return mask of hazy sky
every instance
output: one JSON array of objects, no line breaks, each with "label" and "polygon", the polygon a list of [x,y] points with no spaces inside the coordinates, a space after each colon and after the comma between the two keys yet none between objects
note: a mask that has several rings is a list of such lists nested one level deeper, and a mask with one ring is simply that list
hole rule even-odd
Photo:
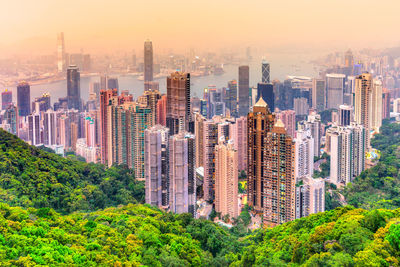
[{"label": "hazy sky", "polygon": [[67,51],[77,50],[94,51],[107,48],[126,50],[135,49],[139,52],[146,38],[152,39],[155,46],[160,52],[172,47],[176,51],[192,47],[214,49],[253,46],[275,49],[280,48],[285,49],[290,48],[294,51],[301,48],[318,49],[336,49],[395,46],[400,45],[400,35],[398,30],[400,23],[400,0],[218,0],[67,0],[0,0],[0,50],[2,54],[20,49],[33,52],[51,49],[55,51],[56,33],[64,31]]}]

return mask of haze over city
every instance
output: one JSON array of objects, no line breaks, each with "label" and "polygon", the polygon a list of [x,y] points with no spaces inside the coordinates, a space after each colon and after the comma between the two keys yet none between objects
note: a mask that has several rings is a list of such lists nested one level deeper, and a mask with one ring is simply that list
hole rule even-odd
[{"label": "haze over city", "polygon": [[[87,52],[96,53],[119,50],[128,51],[142,49],[142,42],[148,38],[153,40],[157,53],[184,51],[192,48],[209,51],[231,50],[252,46],[268,51],[311,52],[316,53],[331,50],[344,50],[350,48],[378,48],[399,46],[400,36],[394,33],[391,25],[398,25],[400,21],[398,14],[400,2],[395,0],[371,1],[360,0],[348,1],[344,0],[328,1],[313,0],[297,1],[286,0],[282,1],[261,0],[239,1],[218,0],[192,1],[165,1],[161,0],[143,1],[91,1],[81,1],[77,0],[65,1],[42,0],[39,5],[37,1],[1,1],[0,32],[0,57],[11,53],[34,54],[47,53],[54,50],[55,44],[54,35],[62,30],[66,35],[67,49],[71,51],[83,49]],[[366,41],[367,36],[371,37]]]}]

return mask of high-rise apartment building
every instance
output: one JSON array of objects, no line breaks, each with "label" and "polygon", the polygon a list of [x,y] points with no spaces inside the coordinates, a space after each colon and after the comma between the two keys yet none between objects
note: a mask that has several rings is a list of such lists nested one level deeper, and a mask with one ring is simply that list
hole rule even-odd
[{"label": "high-rise apartment building", "polygon": [[345,86],[345,77],[347,77],[343,74],[327,74],[326,77],[326,105],[327,109],[338,109],[339,106],[343,104],[343,97]]},{"label": "high-rise apartment building", "polygon": [[325,93],[326,88],[325,81],[324,79],[313,79],[312,90],[312,107],[318,111],[316,112],[322,112],[324,109],[325,111],[325,104],[326,100]]},{"label": "high-rise apartment building", "polygon": [[370,140],[371,118],[371,98],[373,86],[372,82],[372,75],[368,73],[364,73],[356,77],[355,84],[355,121],[363,126],[365,130],[366,134],[365,142],[365,147],[368,151],[370,148]]},{"label": "high-rise apartment building", "polygon": [[271,131],[275,121],[275,116],[270,111],[266,102],[261,97],[258,102],[253,107],[253,111],[248,114],[247,119],[247,130],[248,128],[247,137],[248,141],[247,154],[248,165],[247,166],[247,182],[248,204],[255,209],[256,212],[260,213],[263,211],[264,187],[264,169],[265,155],[267,147],[265,140],[267,133]]},{"label": "high-rise apartment building", "polygon": [[110,101],[113,97],[117,96],[117,90],[101,90],[100,93],[100,105],[101,137],[101,163],[106,164],[108,163],[108,119],[108,106]]},{"label": "high-rise apartment building", "polygon": [[308,176],[309,177],[302,177],[301,179],[303,183],[297,186],[296,187],[296,219],[308,216],[315,213],[324,212],[325,210],[325,183],[324,179],[318,178],[319,179],[314,179]]},{"label": "high-rise apartment building", "polygon": [[72,65],[68,67],[67,72],[67,90],[68,108],[71,109],[75,109],[79,111],[81,110],[81,105],[82,105],[81,101],[80,82],[80,73],[78,68],[76,65]]},{"label": "high-rise apartment building", "polygon": [[206,119],[200,114],[195,112],[194,116],[195,132],[195,143],[196,149],[195,158],[196,168],[205,166],[204,165],[204,159],[203,161],[204,155],[204,130],[203,126]]},{"label": "high-rise apartment building", "polygon": [[17,89],[17,102],[18,112],[18,116],[24,117],[29,115],[31,113],[30,98],[30,85],[26,82],[22,82],[18,84]]},{"label": "high-rise apartment building", "polygon": [[37,146],[42,144],[41,135],[41,127],[40,114],[37,112],[34,113],[29,115],[28,118],[28,128],[29,126],[28,134],[29,140],[31,143],[31,145]]},{"label": "high-rise apartment building", "polygon": [[238,91],[238,87],[236,79],[228,82],[229,94],[229,100],[227,103],[227,107],[230,111],[231,116],[233,117],[237,117],[238,107],[238,101],[237,103],[238,97],[237,95]]},{"label": "high-rise apartment building", "polygon": [[182,131],[186,131],[189,129],[190,107],[190,73],[176,72],[170,75],[167,79],[167,106],[166,125],[170,130],[170,134],[173,135],[177,134],[180,130]]},{"label": "high-rise apartment building", "polygon": [[267,61],[263,60],[262,63],[262,83],[266,83],[269,84],[270,82],[270,65]]},{"label": "high-rise apartment building", "polygon": [[1,95],[2,99],[2,110],[6,110],[8,107],[8,106],[12,104],[12,91],[10,91],[6,89]]},{"label": "high-rise apartment building", "polygon": [[238,152],[234,148],[232,142],[226,142],[225,139],[219,141],[219,144],[215,148],[215,208],[216,212],[220,212],[222,216],[229,215],[230,218],[236,218],[238,214]]},{"label": "high-rise apartment building", "polygon": [[212,202],[215,196],[214,192],[215,180],[215,147],[218,143],[218,124],[212,120],[207,120],[203,122],[203,151],[204,177],[203,186],[204,200]]},{"label": "high-rise apartment building", "polygon": [[145,172],[145,193],[146,203],[162,208],[166,209],[169,204],[169,129],[160,125],[157,125],[145,130],[144,160]]},{"label": "high-rise apartment building", "polygon": [[292,137],[293,138],[295,137],[296,125],[296,114],[294,110],[283,110],[275,113],[276,117],[276,119],[280,119],[284,124],[288,135]]},{"label": "high-rise apartment building", "polygon": [[249,111],[249,92],[250,88],[249,81],[249,66],[239,66],[239,74],[238,99],[238,107],[239,105],[238,111],[238,115],[239,117],[244,116],[246,116]]},{"label": "high-rise apartment building", "polygon": [[382,125],[382,82],[379,80],[375,80],[374,78],[371,96],[371,109],[370,107],[371,115],[371,130],[376,131],[374,132],[379,132],[380,128]]},{"label": "high-rise apartment building", "polygon": [[339,125],[342,126],[348,126],[353,120],[353,114],[354,116],[353,108],[352,106],[344,105],[340,105],[339,108]]},{"label": "high-rise apartment building", "polygon": [[196,211],[196,189],[195,166],[195,155],[194,136],[183,132],[170,137],[169,144],[169,176],[170,180],[169,189],[169,207],[171,212],[176,213],[190,213],[194,215]]},{"label": "high-rise apartment building", "polygon": [[247,118],[246,116],[244,117],[236,118],[235,122],[234,124],[230,124],[230,139],[232,139],[235,150],[237,150],[239,156],[238,159],[238,171],[247,170],[247,130],[248,132],[247,125]]},{"label": "high-rise apartment building", "polygon": [[308,116],[307,121],[305,121],[299,122],[298,126],[299,130],[310,129],[312,137],[313,137],[314,141],[314,154],[315,158],[320,156],[321,138],[322,132],[321,127],[321,118],[319,114],[313,113]]},{"label": "high-rise apartment building", "polygon": [[390,95],[389,91],[385,88],[383,89],[382,100],[382,119],[386,119],[390,118]]},{"label": "high-rise apartment building", "polygon": [[140,98],[144,99],[143,100],[142,102],[148,107],[151,109],[151,113],[152,119],[151,117],[152,123],[152,125],[155,125],[157,122],[157,113],[158,115],[157,106],[158,102],[161,98],[161,95],[159,91],[157,90],[146,90],[142,96]]},{"label": "high-rise apartment building", "polygon": [[295,169],[295,148],[291,137],[287,135],[284,125],[279,119],[273,127],[271,131],[266,133],[264,160],[262,165],[263,169],[262,169],[264,181],[263,188],[264,195],[263,198],[263,225],[272,226],[294,220],[295,218],[295,177],[294,173]]},{"label": "high-rise apartment building", "polygon": [[150,82],[154,81],[153,80],[153,48],[152,43],[150,40],[146,40],[144,44],[144,82],[145,88],[143,89],[148,90],[149,88]]},{"label": "high-rise apartment building", "polygon": [[56,145],[57,130],[56,126],[56,121],[57,113],[49,109],[50,110],[45,111],[43,115],[43,144],[46,145]]},{"label": "high-rise apartment building", "polygon": [[157,113],[157,117],[156,115],[157,120],[157,124],[159,124],[165,126],[166,126],[166,122],[167,104],[167,97],[166,95],[162,95],[160,99],[158,100],[157,105],[157,109],[156,107]]},{"label": "high-rise apartment building", "polygon": [[305,129],[297,131],[296,136],[294,140],[295,144],[295,174],[296,182],[298,182],[302,177],[307,176],[311,177],[313,175],[314,157],[314,141],[312,137],[310,129]]}]

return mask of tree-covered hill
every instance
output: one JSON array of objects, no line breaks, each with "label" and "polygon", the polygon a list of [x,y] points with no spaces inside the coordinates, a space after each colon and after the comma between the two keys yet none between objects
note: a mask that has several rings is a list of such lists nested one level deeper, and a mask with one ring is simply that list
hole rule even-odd
[{"label": "tree-covered hill", "polygon": [[117,166],[107,169],[101,164],[89,164],[59,156],[29,145],[15,136],[5,131],[0,129],[0,201],[15,206],[42,208],[43,207],[50,207],[60,212],[65,213],[79,210],[90,211],[120,204],[144,202],[144,184],[135,180],[133,171],[123,166]]},{"label": "tree-covered hill", "polygon": [[174,215],[140,204],[131,204],[117,208],[110,208],[90,213],[74,213],[67,215],[61,215],[50,208],[26,209],[0,204],[0,258],[1,266],[29,266],[37,264],[52,266],[178,266],[354,266],[399,266],[400,250],[400,210],[379,210],[369,211],[347,207],[339,208],[323,213],[313,215],[269,229],[259,230],[244,238],[238,239],[227,230],[210,221],[193,219],[189,214]]}]

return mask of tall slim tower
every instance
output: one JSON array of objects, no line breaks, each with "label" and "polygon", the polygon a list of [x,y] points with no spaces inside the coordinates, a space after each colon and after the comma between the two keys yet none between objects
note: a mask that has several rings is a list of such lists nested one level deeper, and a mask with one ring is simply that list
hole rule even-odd
[{"label": "tall slim tower", "polygon": [[189,127],[190,109],[190,74],[182,72],[175,72],[170,75],[167,79],[167,106],[166,125],[170,130],[170,135],[176,135],[180,130],[187,131]]},{"label": "tall slim tower", "polygon": [[239,106],[239,117],[244,116],[246,116],[249,111],[249,66],[239,66],[239,102],[238,100]]},{"label": "tall slim tower", "polygon": [[147,90],[150,89],[150,84],[153,80],[153,50],[152,41],[148,40],[146,40],[144,44],[144,84],[145,88],[143,89]]},{"label": "tall slim tower", "polygon": [[329,109],[338,109],[339,106],[343,104],[343,98],[345,86],[345,77],[347,77],[343,74],[327,74],[326,77],[326,107]]},{"label": "tall slim tower", "polygon": [[371,113],[371,129],[377,132],[379,132],[380,128],[382,125],[382,114],[383,110],[382,107],[382,95],[383,97],[382,88],[382,82],[379,80],[375,80],[374,78],[373,83],[371,98],[371,109],[370,107]]},{"label": "tall slim tower", "polygon": [[18,84],[17,89],[17,102],[18,112],[18,116],[27,116],[31,113],[30,96],[30,85],[26,82],[22,82]]},{"label": "tall slim tower", "polygon": [[236,79],[228,82],[229,94],[229,99],[227,103],[227,107],[230,111],[231,116],[233,117],[237,117],[237,104],[238,106],[237,99],[238,98],[237,93],[238,87]]},{"label": "tall slim tower", "polygon": [[203,185],[204,199],[211,202],[214,201],[215,193],[215,151],[215,147],[218,143],[218,123],[212,120],[208,120],[203,122],[203,156],[204,178]]},{"label": "tall slim tower", "polygon": [[100,93],[100,111],[101,139],[101,163],[103,164],[107,164],[108,160],[108,117],[110,116],[108,110],[108,106],[111,99],[113,97],[117,96],[117,90],[115,89],[113,90],[101,90]]},{"label": "tall slim tower", "polygon": [[372,82],[372,75],[369,73],[364,73],[356,77],[355,84],[355,121],[363,126],[364,126],[366,136],[365,141],[365,149],[368,151],[370,148],[370,138],[371,116],[371,104]]},{"label": "tall slim tower", "polygon": [[2,101],[2,110],[6,110],[12,103],[12,91],[10,91],[6,89],[5,91],[1,93]]},{"label": "tall slim tower", "polygon": [[262,63],[262,83],[270,83],[270,65],[267,61],[263,60]]},{"label": "tall slim tower", "polygon": [[80,87],[80,73],[78,68],[76,65],[72,65],[68,67],[67,72],[67,90],[68,108],[71,109],[75,109],[79,111],[81,110],[81,106]]},{"label": "tall slim tower", "polygon": [[296,182],[300,181],[301,177],[307,176],[310,177],[313,175],[314,167],[313,169],[314,163],[314,141],[312,137],[310,129],[304,129],[298,131],[294,140],[295,144],[295,174]]},{"label": "tall slim tower", "polygon": [[312,90],[312,107],[318,111],[316,112],[320,112],[324,110],[325,108],[325,84],[325,80],[321,79],[313,79]]},{"label": "tall slim tower", "polygon": [[66,68],[66,57],[65,50],[64,37],[64,33],[62,32],[57,35],[57,66],[58,72],[64,72]]},{"label": "tall slim tower", "polygon": [[253,111],[247,114],[247,130],[248,128],[247,137],[248,141],[247,156],[248,163],[247,170],[247,176],[248,202],[249,206],[254,207],[256,212],[261,213],[263,209],[264,201],[263,203],[264,193],[264,181],[263,177],[265,172],[264,168],[265,155],[267,147],[265,142],[265,138],[268,132],[270,132],[275,122],[275,116],[270,111],[266,102],[261,97],[258,102],[253,107]]},{"label": "tall slim tower", "polygon": [[291,137],[287,135],[284,125],[279,119],[275,124],[271,131],[266,134],[265,142],[266,142],[265,158],[262,165],[264,169],[263,172],[264,183],[263,190],[264,194],[263,201],[263,223],[268,226],[272,226],[290,221],[295,219],[295,187],[294,162],[295,148]]},{"label": "tall slim tower", "polygon": [[238,152],[234,148],[232,142],[225,143],[225,139],[219,141],[219,144],[215,148],[215,174],[215,210],[221,213],[222,217],[228,214],[231,218],[236,218],[238,214]]}]

